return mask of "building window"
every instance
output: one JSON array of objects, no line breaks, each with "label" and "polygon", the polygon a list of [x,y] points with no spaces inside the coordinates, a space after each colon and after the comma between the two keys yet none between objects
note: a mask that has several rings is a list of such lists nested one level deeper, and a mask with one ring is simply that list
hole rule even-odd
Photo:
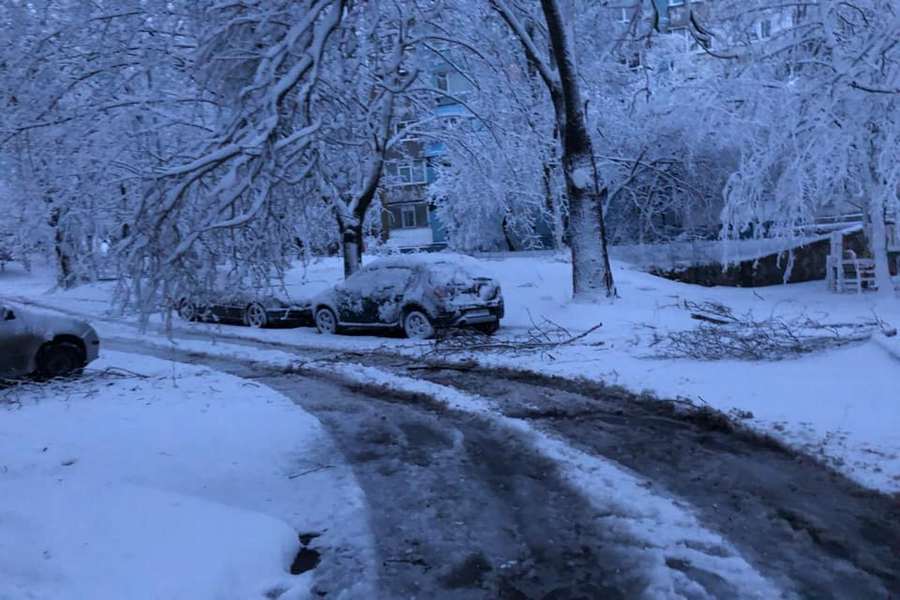
[{"label": "building window", "polygon": [[750,39],[754,41],[770,38],[772,31],[772,25],[770,20],[765,19],[755,23],[750,32]]},{"label": "building window", "polygon": [[428,211],[427,203],[420,201],[414,202],[387,206],[387,210],[389,214],[389,225],[390,229],[409,229],[424,228],[429,226]]},{"label": "building window", "polygon": [[445,92],[449,92],[449,76],[447,72],[439,72],[435,74],[435,85],[438,90]]},{"label": "building window", "polygon": [[[402,120],[396,122],[394,126],[394,135],[400,134],[400,132],[410,127],[415,121],[409,120]],[[414,134],[411,133],[404,136],[403,135],[404,139],[411,138]]]},{"label": "building window", "polygon": [[413,160],[409,161],[391,162],[386,164],[385,171],[391,184],[398,185],[403,185],[422,184],[427,183],[427,174],[426,165],[424,160]]},{"label": "building window", "polygon": [[398,175],[401,182],[409,184],[424,183],[426,182],[424,161],[420,160],[415,160],[410,162],[398,164]]},{"label": "building window", "polygon": [[405,206],[401,208],[402,221],[401,226],[403,228],[416,228],[416,214],[415,207],[411,206]]}]

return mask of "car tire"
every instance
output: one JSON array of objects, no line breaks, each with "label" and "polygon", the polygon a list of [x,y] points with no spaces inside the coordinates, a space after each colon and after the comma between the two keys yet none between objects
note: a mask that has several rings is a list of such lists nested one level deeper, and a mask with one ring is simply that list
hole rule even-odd
[{"label": "car tire", "polygon": [[477,331],[486,335],[491,336],[495,334],[499,330],[500,326],[499,320],[494,322],[477,324],[473,326]]},{"label": "car tire", "polygon": [[191,301],[187,299],[183,299],[178,305],[177,310],[179,317],[186,321],[191,322],[198,320],[198,313],[196,305]]},{"label": "car tire", "polygon": [[265,328],[268,324],[268,316],[265,308],[261,304],[254,302],[247,306],[244,311],[244,323],[253,328]]},{"label": "car tire", "polygon": [[435,336],[435,329],[429,316],[420,310],[414,309],[407,312],[404,317],[402,324],[404,333],[408,339],[429,339]]},{"label": "car tire", "polygon": [[41,379],[49,379],[77,374],[83,369],[86,363],[83,351],[73,343],[65,342],[48,343],[41,347],[36,358],[37,374]]},{"label": "car tire", "polygon": [[329,335],[333,335],[339,333],[338,320],[336,314],[330,309],[326,307],[320,307],[315,312],[314,318],[316,329],[320,334]]}]

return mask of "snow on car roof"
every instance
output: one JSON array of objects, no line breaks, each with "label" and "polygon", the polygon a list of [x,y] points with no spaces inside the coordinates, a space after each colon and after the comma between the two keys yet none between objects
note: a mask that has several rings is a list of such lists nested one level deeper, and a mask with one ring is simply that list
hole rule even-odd
[{"label": "snow on car roof", "polygon": [[389,256],[375,260],[366,266],[367,269],[390,268],[406,267],[411,269],[426,266],[449,272],[465,273],[471,277],[491,277],[490,273],[486,270],[482,262],[464,254],[456,254],[452,252],[424,252],[420,254],[404,254],[397,256]]},{"label": "snow on car roof", "polygon": [[481,275],[484,271],[483,264],[475,258],[465,255],[453,253],[442,253],[430,253],[410,254],[386,257],[378,259],[369,264],[365,268],[404,267],[413,268],[426,265],[444,265],[460,267],[472,272],[476,275]]}]

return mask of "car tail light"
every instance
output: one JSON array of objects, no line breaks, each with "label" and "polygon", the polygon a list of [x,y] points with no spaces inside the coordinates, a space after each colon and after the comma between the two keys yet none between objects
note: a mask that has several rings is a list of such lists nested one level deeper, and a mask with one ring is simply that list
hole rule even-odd
[{"label": "car tail light", "polygon": [[451,297],[451,291],[449,287],[443,286],[436,286],[433,291],[436,297],[440,299],[445,299]]},{"label": "car tail light", "polygon": [[478,295],[481,299],[486,300],[492,300],[498,296],[499,290],[499,286],[492,284],[484,284],[478,287]]}]

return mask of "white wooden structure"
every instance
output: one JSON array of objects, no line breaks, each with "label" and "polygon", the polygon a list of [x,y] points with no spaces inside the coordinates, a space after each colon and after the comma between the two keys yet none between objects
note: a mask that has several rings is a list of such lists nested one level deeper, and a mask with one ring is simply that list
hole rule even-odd
[{"label": "white wooden structure", "polygon": [[[876,290],[877,286],[875,274],[875,261],[871,258],[861,258],[851,249],[844,249],[844,239],[845,235],[859,231],[857,227],[835,231],[830,234],[830,250],[826,262],[826,279],[829,289],[836,292],[854,292],[861,293],[867,290]],[[887,251],[891,254],[900,252],[900,234],[896,223],[889,224],[888,230]],[[897,272],[900,273],[900,253],[896,257],[897,267]]]},{"label": "white wooden structure", "polygon": [[837,292],[847,292],[854,291],[861,294],[864,290],[874,290],[878,288],[875,279],[875,264],[874,259],[864,258],[859,258],[853,250],[843,250],[843,235],[839,232],[833,232],[831,238],[831,250],[827,260],[827,281],[830,289]]}]

